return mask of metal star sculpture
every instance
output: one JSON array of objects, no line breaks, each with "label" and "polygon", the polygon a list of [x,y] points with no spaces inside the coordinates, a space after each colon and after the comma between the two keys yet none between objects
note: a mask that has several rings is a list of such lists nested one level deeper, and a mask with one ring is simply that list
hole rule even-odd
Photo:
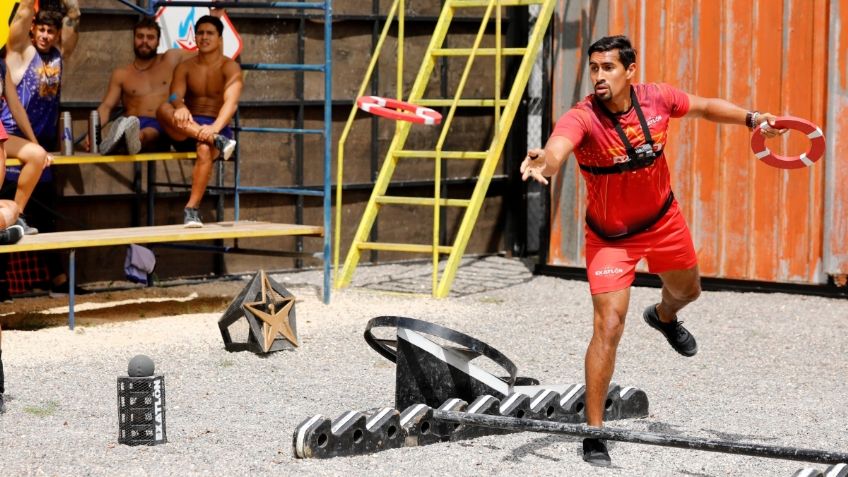
[{"label": "metal star sculpture", "polygon": [[[272,279],[261,269],[233,301],[219,321],[219,326],[225,346],[228,351],[250,350],[257,353],[266,353],[287,349],[291,350],[300,345],[297,336],[294,305],[295,297]],[[240,319],[246,319],[249,327],[248,341],[244,343],[233,342],[228,328]]]}]

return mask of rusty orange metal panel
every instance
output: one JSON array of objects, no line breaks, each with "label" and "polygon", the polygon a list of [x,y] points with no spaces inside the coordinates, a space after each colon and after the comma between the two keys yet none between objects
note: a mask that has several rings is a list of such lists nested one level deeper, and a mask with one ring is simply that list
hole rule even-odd
[{"label": "rusty orange metal panel", "polygon": [[[710,276],[785,282],[823,283],[829,274],[848,272],[848,191],[839,186],[848,182],[848,120],[832,109],[848,107],[848,39],[841,28],[848,13],[848,0],[720,0],[712,2],[693,0],[627,0],[611,2],[607,12],[609,34],[628,34],[639,52],[640,80],[651,82],[667,82],[695,95],[724,98],[744,108],[803,117],[822,125],[829,142],[825,161],[805,170],[778,170],[758,162],[749,150],[750,132],[739,126],[719,125],[703,120],[684,119],[671,122],[667,149],[673,187],[691,228],[703,274]],[[563,231],[575,233],[577,222],[582,224],[583,197],[563,197],[568,194],[584,194],[582,186],[555,189],[552,201],[550,264],[583,265],[582,250],[562,250],[562,244],[576,244],[563,238]],[[771,147],[789,155],[805,151],[809,141],[798,133],[771,140]],[[587,46],[600,35],[579,41]],[[552,112],[557,118],[566,107]],[[562,79],[569,72],[556,70]],[[570,24],[567,17],[560,26]]]},{"label": "rusty orange metal panel", "polygon": [[[687,174],[691,185],[691,192],[688,198],[687,210],[690,223],[692,224],[693,239],[702,269],[711,271],[719,269],[721,258],[718,235],[720,234],[719,219],[722,211],[720,199],[721,183],[721,164],[719,153],[718,124],[707,121],[686,121],[694,127],[690,156],[677,158],[678,168],[683,162],[688,166],[682,173]],[[695,50],[695,45],[703,45],[689,57],[697,60],[680,67],[691,69],[694,74],[694,86],[689,90],[706,97],[719,97],[724,93],[721,83],[722,60],[720,44],[722,37],[722,28],[705,28],[706,25],[722,26],[722,2],[698,2],[697,7],[693,6],[694,23],[700,27],[693,30],[690,49]]]},{"label": "rusty orange metal panel", "polygon": [[[730,126],[720,126],[719,151],[717,159],[720,163],[722,178],[719,199],[722,212],[715,237],[722,256],[733,257],[733,260],[721,260],[716,275],[740,279],[748,277],[751,258],[749,243],[752,232],[752,225],[749,219],[750,202],[754,192],[753,169],[757,164],[749,158],[736,153],[741,144],[745,144],[750,136],[746,129]],[[723,15],[722,41],[720,46],[722,51],[722,67],[734,73],[725,75],[721,79],[725,99],[746,108],[752,108],[751,99],[753,64],[752,60],[754,35],[752,29],[754,17],[750,0],[734,0],[726,3]],[[744,200],[746,206],[740,206],[740,197]]]},{"label": "rusty orange metal panel", "polygon": [[848,186],[848,114],[844,114],[848,109],[848,29],[848,0],[830,0],[830,7],[828,52],[827,131],[828,135],[827,152],[825,159],[826,174],[825,235],[825,272],[834,275],[848,275]]}]

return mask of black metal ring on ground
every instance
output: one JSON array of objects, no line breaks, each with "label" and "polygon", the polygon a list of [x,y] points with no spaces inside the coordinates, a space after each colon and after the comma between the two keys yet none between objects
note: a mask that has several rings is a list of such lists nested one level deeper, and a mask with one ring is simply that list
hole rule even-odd
[{"label": "black metal ring on ground", "polygon": [[396,352],[375,338],[371,330],[376,327],[389,327],[402,328],[442,338],[465,347],[472,351],[488,358],[500,366],[509,373],[508,383],[511,388],[516,383],[517,371],[516,365],[498,350],[483,342],[463,333],[432,323],[416,319],[394,316],[379,316],[368,321],[364,334],[365,341],[377,352],[391,362],[396,362],[397,356]]}]

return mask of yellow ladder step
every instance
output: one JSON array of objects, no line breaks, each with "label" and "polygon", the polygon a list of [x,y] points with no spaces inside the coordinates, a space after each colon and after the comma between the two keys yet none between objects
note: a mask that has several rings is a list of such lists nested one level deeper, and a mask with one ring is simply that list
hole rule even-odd
[{"label": "yellow ladder step", "polygon": [[[481,160],[486,158],[489,153],[485,151],[441,151],[441,158],[446,159],[462,159]],[[428,150],[398,150],[393,152],[394,157],[401,158],[436,158],[436,151]]]},{"label": "yellow ladder step", "polygon": [[[393,196],[380,196],[375,199],[378,204],[407,205],[416,205],[433,206],[435,203],[435,199],[431,197],[415,197]],[[470,200],[464,199],[449,199],[443,198],[438,201],[440,205],[445,206],[466,207],[470,204]]]},{"label": "yellow ladder step", "polygon": [[[495,99],[461,99],[456,101],[457,107],[495,107]],[[413,101],[417,106],[437,107],[449,107],[455,102],[451,99],[431,99],[424,98]],[[498,102],[498,106],[505,107],[508,103],[508,99],[502,99]]]},{"label": "yellow ladder step", "polygon": [[[453,0],[450,4],[451,7],[458,8],[486,7],[494,0]],[[520,6],[539,5],[544,4],[546,0],[500,0],[500,6],[511,7]]]},{"label": "yellow ladder step", "polygon": [[[432,245],[396,243],[361,242],[355,245],[361,250],[395,251],[401,252],[422,253],[432,253],[433,249]],[[439,246],[438,249],[439,253],[448,254],[452,251],[452,246]]]},{"label": "yellow ladder step", "polygon": [[[438,48],[432,50],[432,56],[469,56],[474,49],[469,48]],[[526,48],[503,48],[500,50],[502,55],[523,56],[526,52]],[[478,48],[475,55],[482,56],[493,56],[497,54],[497,49],[493,48]]]}]

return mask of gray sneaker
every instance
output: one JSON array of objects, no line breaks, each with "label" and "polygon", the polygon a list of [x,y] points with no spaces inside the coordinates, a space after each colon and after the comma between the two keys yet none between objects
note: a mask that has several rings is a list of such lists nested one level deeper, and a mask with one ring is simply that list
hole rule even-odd
[{"label": "gray sneaker", "polygon": [[229,159],[232,155],[235,149],[237,142],[222,135],[216,134],[214,138],[214,147],[220,151],[221,156],[225,161]]},{"label": "gray sneaker", "polygon": [[1,392],[0,395],[0,414],[1,414],[5,413],[6,409],[4,396]]},{"label": "gray sneaker", "polygon": [[[103,139],[98,148],[99,155],[107,155],[115,153],[121,144],[125,144],[130,154],[130,143],[131,139],[121,140],[128,134],[128,130],[134,129],[136,138],[138,142],[139,121],[137,117],[131,116],[127,117],[120,117],[114,120],[107,134]],[[138,149],[141,149],[139,144]]]},{"label": "gray sneaker", "polygon": [[124,132],[124,137],[128,154],[133,155],[137,154],[141,151],[140,130],[140,122],[138,118],[134,116],[130,116],[126,118],[128,124]]},{"label": "gray sneaker", "polygon": [[19,216],[15,224],[16,225],[20,225],[23,229],[25,235],[37,235],[39,232],[37,228],[29,226],[26,222],[23,216]]},{"label": "gray sneaker", "polygon": [[202,228],[203,224],[200,218],[198,209],[186,207],[184,210],[184,228]]},{"label": "gray sneaker", "polygon": [[9,227],[4,230],[0,231],[0,244],[14,244],[18,242],[23,238],[24,234],[24,228],[16,224]]}]

